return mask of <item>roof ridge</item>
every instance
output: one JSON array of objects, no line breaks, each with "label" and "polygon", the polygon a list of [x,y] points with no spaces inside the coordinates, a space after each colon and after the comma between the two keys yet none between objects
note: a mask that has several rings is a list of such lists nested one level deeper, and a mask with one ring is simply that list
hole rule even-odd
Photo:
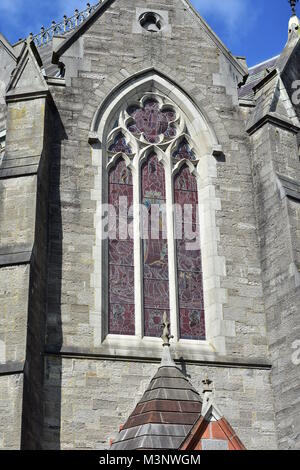
[{"label": "roof ridge", "polygon": [[276,56],[272,57],[261,62],[250,67],[249,66],[249,71],[261,66],[267,63],[280,57],[281,54],[277,54]]}]

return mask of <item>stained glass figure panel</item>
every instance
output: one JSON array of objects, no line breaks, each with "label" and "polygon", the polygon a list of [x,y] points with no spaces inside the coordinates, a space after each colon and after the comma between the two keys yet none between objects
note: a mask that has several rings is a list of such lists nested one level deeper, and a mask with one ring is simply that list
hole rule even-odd
[{"label": "stained glass figure panel", "polygon": [[183,219],[179,217],[179,214],[175,215],[175,222],[177,226],[181,226],[182,234],[182,239],[176,240],[176,248],[177,254],[176,258],[177,268],[178,292],[180,334],[180,338],[198,340],[205,339],[204,311],[203,294],[203,281],[201,257],[200,232],[198,223],[198,201],[197,182],[195,177],[191,173],[188,167],[184,166],[177,175],[174,183],[175,203],[182,207],[182,214],[186,213],[184,209],[188,206],[189,219]]},{"label": "stained glass figure panel", "polygon": [[179,311],[180,316],[180,320],[181,336],[184,339],[199,340],[205,340],[205,327],[204,314],[203,310],[191,309],[185,309],[181,308]]},{"label": "stained glass figure panel", "polygon": [[[165,211],[161,209],[165,204],[166,193],[165,190],[165,175],[163,166],[159,161],[156,154],[152,154],[144,164],[142,168],[142,202],[147,209],[148,219],[147,227],[148,231],[148,239],[143,239],[143,275],[144,313],[144,332],[145,336],[161,336],[161,327],[163,312],[167,311],[169,315],[169,284],[168,261],[168,247],[164,225]],[[153,232],[152,215],[156,216],[154,222],[157,229]]]},{"label": "stained glass figure panel", "polygon": [[[118,210],[113,213],[109,213],[109,232],[111,236],[108,243],[109,283],[108,330],[110,334],[131,335],[135,334],[134,282],[134,256],[133,241],[129,239],[126,233],[121,237],[119,232],[120,224],[125,222],[129,224],[133,221],[127,216],[127,220],[121,222]],[[122,197],[126,199],[128,208],[131,206],[133,198],[132,176],[123,159],[119,159],[116,164],[111,170],[109,174],[108,195],[108,200],[115,208],[119,209],[119,198]]]},{"label": "stained glass figure panel", "polygon": [[173,153],[173,158],[176,160],[181,160],[185,159],[187,160],[194,161],[196,160],[196,156],[186,138],[184,138],[180,143],[177,148]]},{"label": "stained glass figure panel", "polygon": [[130,155],[132,154],[132,150],[130,146],[126,141],[126,139],[124,135],[120,132],[121,133],[118,133],[114,140],[114,141],[109,148],[109,151],[115,153],[124,153]]}]

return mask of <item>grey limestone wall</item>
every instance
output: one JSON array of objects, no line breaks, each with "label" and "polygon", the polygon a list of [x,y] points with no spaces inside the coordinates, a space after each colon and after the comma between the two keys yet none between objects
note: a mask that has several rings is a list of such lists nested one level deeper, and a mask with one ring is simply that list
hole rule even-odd
[{"label": "grey limestone wall", "polygon": [[0,375],[0,449],[7,450],[16,450],[20,449],[21,439],[21,428],[22,406],[23,382],[23,374],[18,375],[12,375],[4,376]]},{"label": "grey limestone wall", "polygon": [[11,73],[15,66],[15,62],[11,55],[7,51],[4,46],[2,42],[2,38],[0,35],[0,131],[6,128],[6,114],[7,110],[5,100],[5,91],[10,79]]},{"label": "grey limestone wall", "polygon": [[136,32],[136,8],[145,8],[145,2],[110,2],[110,6],[61,58],[66,65],[66,88],[51,87],[51,91],[61,117],[66,136],[62,143],[60,163],[52,163],[60,173],[60,181],[52,184],[54,193],[59,191],[59,203],[54,197],[53,212],[50,221],[52,242],[50,252],[54,259],[52,275],[50,267],[49,282],[54,290],[58,265],[63,280],[59,294],[61,299],[50,298],[47,330],[48,346],[53,349],[57,337],[62,336],[65,347],[93,351],[94,333],[89,314],[94,310],[94,298],[91,279],[93,272],[92,250],[95,237],[94,221],[95,203],[91,199],[90,192],[94,187],[95,169],[92,165],[88,137],[92,120],[99,105],[117,85],[129,77],[153,66],[187,91],[192,99],[206,114],[215,131],[226,156],[226,163],[218,163],[217,177],[214,181],[217,195],[221,200],[222,209],[217,214],[217,227],[220,231],[219,255],[225,257],[227,273],[222,282],[226,301],[224,321],[229,325],[225,334],[228,355],[265,359],[267,354],[258,244],[254,209],[249,140],[246,134],[241,113],[236,104],[236,77],[232,77],[232,87],[228,86],[228,64],[220,59],[220,51],[184,2],[149,2],[149,8],[163,9],[168,15],[171,28],[167,34],[161,33],[154,35],[145,31]]},{"label": "grey limestone wall", "polygon": [[25,266],[0,268],[0,302],[1,306],[0,325],[0,341],[3,353],[0,359],[0,364],[15,362],[21,363],[25,360],[26,338],[25,334],[27,322],[27,315],[25,307],[28,301],[29,275],[29,267]]},{"label": "grey limestone wall", "polygon": [[[115,438],[120,426],[124,423],[147,388],[152,377],[157,371],[158,364],[145,363],[96,360],[46,357],[44,445],[46,449],[60,448],[65,449],[108,449],[110,440]],[[270,381],[270,371],[234,368],[220,368],[188,365],[182,370],[200,393],[202,389],[202,381],[207,375],[214,380],[214,395],[224,414],[246,447],[251,450],[268,449],[277,449],[272,392]],[[57,388],[62,384],[60,400],[58,403]]]},{"label": "grey limestone wall", "polygon": [[[88,141],[92,120],[100,103],[125,79],[152,67],[182,88],[206,115],[214,130],[226,156],[226,162],[219,162],[214,183],[217,196],[221,201],[221,210],[217,212],[217,227],[219,231],[218,254],[226,260],[226,274],[221,280],[225,295],[224,318],[228,327],[225,332],[227,360],[269,364],[261,273],[260,251],[254,202],[250,144],[241,112],[236,104],[236,76],[229,82],[227,59],[220,59],[220,51],[184,2],[153,1],[149,2],[123,0],[110,2],[110,6],[60,59],[66,66],[66,88],[51,86],[51,92],[61,119],[61,140],[51,160],[49,204],[49,254],[46,351],[55,354],[62,350],[88,355],[99,353],[94,345],[94,325],[91,319],[95,301],[91,280],[94,272],[93,248],[95,240],[94,216],[96,206],[90,195],[94,187],[96,169],[92,166],[91,151]],[[133,397],[137,400],[157,367],[149,364],[54,358],[46,358],[45,381],[45,414],[43,444],[44,448],[106,448],[109,439],[133,409]],[[216,382],[216,392],[229,420],[249,448],[276,448],[276,443],[270,373],[257,367],[253,369],[209,368],[210,372]],[[136,32],[136,7],[156,8],[167,12],[171,27],[167,35]],[[199,386],[205,369],[195,365],[188,369],[192,379]]]},{"label": "grey limestone wall", "polygon": [[260,241],[264,293],[265,297],[268,342],[272,361],[272,382],[274,393],[279,443],[281,449],[292,449],[299,448],[299,396],[300,392],[299,375],[299,366],[292,361],[293,350],[292,345],[300,336],[300,318],[299,314],[300,304],[300,278],[298,264],[298,246],[297,217],[299,200],[290,201],[277,176],[278,172],[299,180],[299,162],[295,135],[291,132],[286,131],[269,124],[267,124],[253,135],[253,170]]}]

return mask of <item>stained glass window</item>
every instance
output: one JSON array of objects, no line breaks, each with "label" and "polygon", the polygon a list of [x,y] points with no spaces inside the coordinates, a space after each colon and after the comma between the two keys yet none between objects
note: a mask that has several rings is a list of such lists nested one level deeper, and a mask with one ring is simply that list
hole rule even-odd
[{"label": "stained glass window", "polygon": [[[143,240],[143,274],[144,308],[144,330],[145,336],[150,336],[154,337],[161,336],[162,331],[161,327],[163,314],[165,310],[169,315],[169,285],[168,262],[168,247],[165,228],[165,204],[166,200],[165,181],[165,177],[163,165],[159,161],[156,155],[152,153],[142,167],[142,202],[147,210],[147,221],[143,220],[144,238],[149,238]],[[155,213],[154,217],[150,216]]]},{"label": "stained glass window", "polygon": [[169,139],[175,137],[177,133],[176,128],[172,123],[176,118],[176,112],[169,108],[161,110],[157,100],[150,98],[145,101],[143,109],[137,106],[132,106],[128,109],[128,113],[132,118],[132,120],[128,126],[128,130],[138,139],[141,135],[150,143],[159,143],[162,136]]},{"label": "stained glass window", "polygon": [[180,337],[184,339],[191,339],[196,340],[205,339],[204,311],[203,296],[203,282],[201,258],[200,243],[200,229],[197,214],[198,201],[197,182],[187,166],[183,166],[181,170],[175,178],[174,186],[175,188],[175,203],[181,206],[184,217],[175,216],[176,228],[177,235],[182,234],[182,238],[176,240],[177,256],[176,255],[178,287],[179,319],[180,329]]},{"label": "stained glass window", "polygon": [[[109,203],[116,208],[115,212],[109,212],[109,225],[110,229],[116,226],[117,230],[115,236],[113,231],[111,230],[108,249],[109,271],[109,301],[108,332],[111,334],[134,335],[135,331],[134,285],[134,270],[133,247],[133,241],[128,238],[126,233],[120,236],[119,229],[120,225],[119,210],[120,197],[125,197],[129,206],[132,204],[133,196],[133,189],[132,176],[123,159],[119,159],[114,167],[109,174],[109,185],[108,189],[109,199]],[[126,222],[129,224],[133,221],[128,217]]]},{"label": "stained glass window", "polygon": [[173,153],[173,158],[176,160],[181,160],[185,159],[193,161],[197,160],[196,159],[196,157],[187,140],[187,139],[184,138],[180,143],[176,150]]},{"label": "stained glass window", "polygon": [[[133,335],[149,337],[160,337],[162,333],[162,320],[164,311],[174,323],[175,312],[170,313],[170,281],[174,284],[172,291],[176,290],[177,302],[177,321],[179,329],[178,339],[205,340],[202,263],[201,258],[200,231],[198,216],[198,191],[196,177],[190,172],[190,166],[196,172],[197,168],[189,162],[197,162],[197,158],[185,119],[179,108],[170,104],[170,99],[159,94],[148,93],[132,104],[123,108],[114,126],[114,140],[109,142],[106,163],[110,166],[109,160],[122,152],[130,158],[120,156],[112,169],[108,170],[108,202],[116,209],[116,213],[109,216],[108,267],[108,333],[120,335]],[[172,214],[172,191],[177,209],[173,213],[175,225],[175,248],[166,227],[166,207]],[[138,193],[141,197],[142,207],[140,218],[140,231],[133,241],[128,232],[128,225],[133,225],[133,214],[138,214]],[[165,170],[169,176],[180,161],[182,166],[173,179],[173,188],[166,188]],[[158,154],[157,145],[162,151],[172,148],[170,160],[165,153],[162,159]],[[142,295],[142,308],[136,306],[134,300]],[[145,151],[150,153],[141,165],[141,158]],[[141,253],[141,262],[134,266],[134,260],[139,258]],[[141,279],[140,285],[134,285],[135,279]],[[171,322],[171,329],[177,334],[177,329]],[[128,211],[134,204],[134,211]],[[155,144],[149,152],[150,144]],[[141,317],[135,325],[135,319]],[[126,166],[130,161],[130,169]],[[140,181],[136,179],[140,173]],[[168,238],[172,251],[168,246]],[[134,227],[139,230],[137,223]]]},{"label": "stained glass window", "polygon": [[129,144],[127,144],[126,139],[122,133],[120,133],[122,132],[118,133],[114,140],[113,144],[109,147],[109,151],[111,152],[118,153],[122,152],[123,153],[130,155],[133,153]]}]

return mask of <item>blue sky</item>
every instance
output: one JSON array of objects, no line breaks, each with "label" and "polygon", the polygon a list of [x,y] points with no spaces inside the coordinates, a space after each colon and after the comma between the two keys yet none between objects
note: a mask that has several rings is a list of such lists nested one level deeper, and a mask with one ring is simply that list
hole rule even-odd
[{"label": "blue sky", "polygon": [[[247,56],[248,65],[250,66],[278,54],[284,46],[287,38],[288,22],[290,11],[288,0],[192,0],[193,4],[227,46],[234,54]],[[26,37],[30,32],[37,33],[42,25],[50,26],[52,20],[60,21],[65,13],[70,16],[76,7],[82,10],[86,4],[86,0],[0,0],[0,30],[11,42],[15,42],[20,38]],[[96,2],[91,0],[92,4]]]}]

